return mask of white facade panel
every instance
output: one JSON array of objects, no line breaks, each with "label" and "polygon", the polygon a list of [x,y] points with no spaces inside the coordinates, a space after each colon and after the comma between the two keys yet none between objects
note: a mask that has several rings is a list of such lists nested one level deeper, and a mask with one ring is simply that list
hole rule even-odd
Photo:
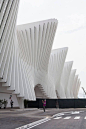
[{"label": "white facade panel", "polygon": [[77,89],[77,85],[78,79],[78,75],[75,75],[73,86],[73,92],[74,98],[78,98],[76,97]]},{"label": "white facade panel", "polygon": [[67,92],[69,87],[67,87],[68,85],[69,78],[71,70],[73,63],[72,61],[68,62],[65,62],[64,66],[61,77],[60,84],[59,97],[62,98],[66,98],[67,96]]},{"label": "white facade panel", "polygon": [[76,71],[74,68],[73,71],[72,69],[69,77],[67,89],[66,96],[68,98],[74,98],[73,91],[73,84]]},{"label": "white facade panel", "polygon": [[[55,88],[52,88],[52,84],[49,80],[48,71],[48,65],[51,51],[54,38],[55,32],[56,32],[57,24],[57,20],[55,19],[50,19],[52,20],[48,20],[40,22],[17,26],[17,35],[18,43],[19,53],[19,57],[22,61],[23,66],[25,67],[24,72],[27,77],[29,86],[28,84],[29,91],[32,95],[31,96],[31,100],[35,97],[34,92],[34,87],[39,84],[42,86],[48,98],[49,97],[56,97],[55,92]],[[27,99],[30,99],[30,95],[29,98]]]},{"label": "white facade panel", "polygon": [[59,95],[60,85],[60,81],[62,72],[66,57],[68,49],[69,48],[60,48],[62,49],[53,50],[50,57],[49,64],[48,73],[50,77],[50,81],[51,80],[53,85],[55,86],[52,86],[56,88],[55,89],[57,96]]}]

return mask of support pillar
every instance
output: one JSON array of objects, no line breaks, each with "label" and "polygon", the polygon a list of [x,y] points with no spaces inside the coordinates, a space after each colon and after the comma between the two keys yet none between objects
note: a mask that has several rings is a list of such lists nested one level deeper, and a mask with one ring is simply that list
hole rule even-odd
[{"label": "support pillar", "polygon": [[23,109],[24,107],[24,99],[22,98],[18,98],[18,100],[19,108]]}]

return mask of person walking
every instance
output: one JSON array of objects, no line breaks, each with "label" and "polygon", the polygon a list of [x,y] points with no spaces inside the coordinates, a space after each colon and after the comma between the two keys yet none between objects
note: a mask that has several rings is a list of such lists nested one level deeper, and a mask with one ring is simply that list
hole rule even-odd
[{"label": "person walking", "polygon": [[12,100],[10,101],[11,107],[12,109],[13,107],[13,101]]},{"label": "person walking", "polygon": [[42,99],[43,107],[44,112],[45,112],[46,100],[45,98],[44,102]]}]

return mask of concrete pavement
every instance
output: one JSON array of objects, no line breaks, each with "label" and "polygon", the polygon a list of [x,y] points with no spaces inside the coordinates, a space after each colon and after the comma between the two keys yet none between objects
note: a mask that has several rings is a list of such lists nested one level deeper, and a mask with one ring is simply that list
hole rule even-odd
[{"label": "concrete pavement", "polygon": [[29,124],[36,121],[43,119],[48,117],[49,118],[58,113],[69,111],[81,111],[79,110],[83,111],[81,110],[85,111],[86,109],[46,109],[46,112],[43,112],[43,109],[36,109],[32,108],[34,109],[0,109],[0,129],[14,129],[20,127],[24,125]]}]

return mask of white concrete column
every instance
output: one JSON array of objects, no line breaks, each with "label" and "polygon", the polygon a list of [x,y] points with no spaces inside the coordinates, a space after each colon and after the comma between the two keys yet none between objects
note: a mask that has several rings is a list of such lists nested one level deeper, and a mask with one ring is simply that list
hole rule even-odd
[{"label": "white concrete column", "polygon": [[24,99],[22,98],[18,98],[19,109],[20,108],[24,108]]}]

